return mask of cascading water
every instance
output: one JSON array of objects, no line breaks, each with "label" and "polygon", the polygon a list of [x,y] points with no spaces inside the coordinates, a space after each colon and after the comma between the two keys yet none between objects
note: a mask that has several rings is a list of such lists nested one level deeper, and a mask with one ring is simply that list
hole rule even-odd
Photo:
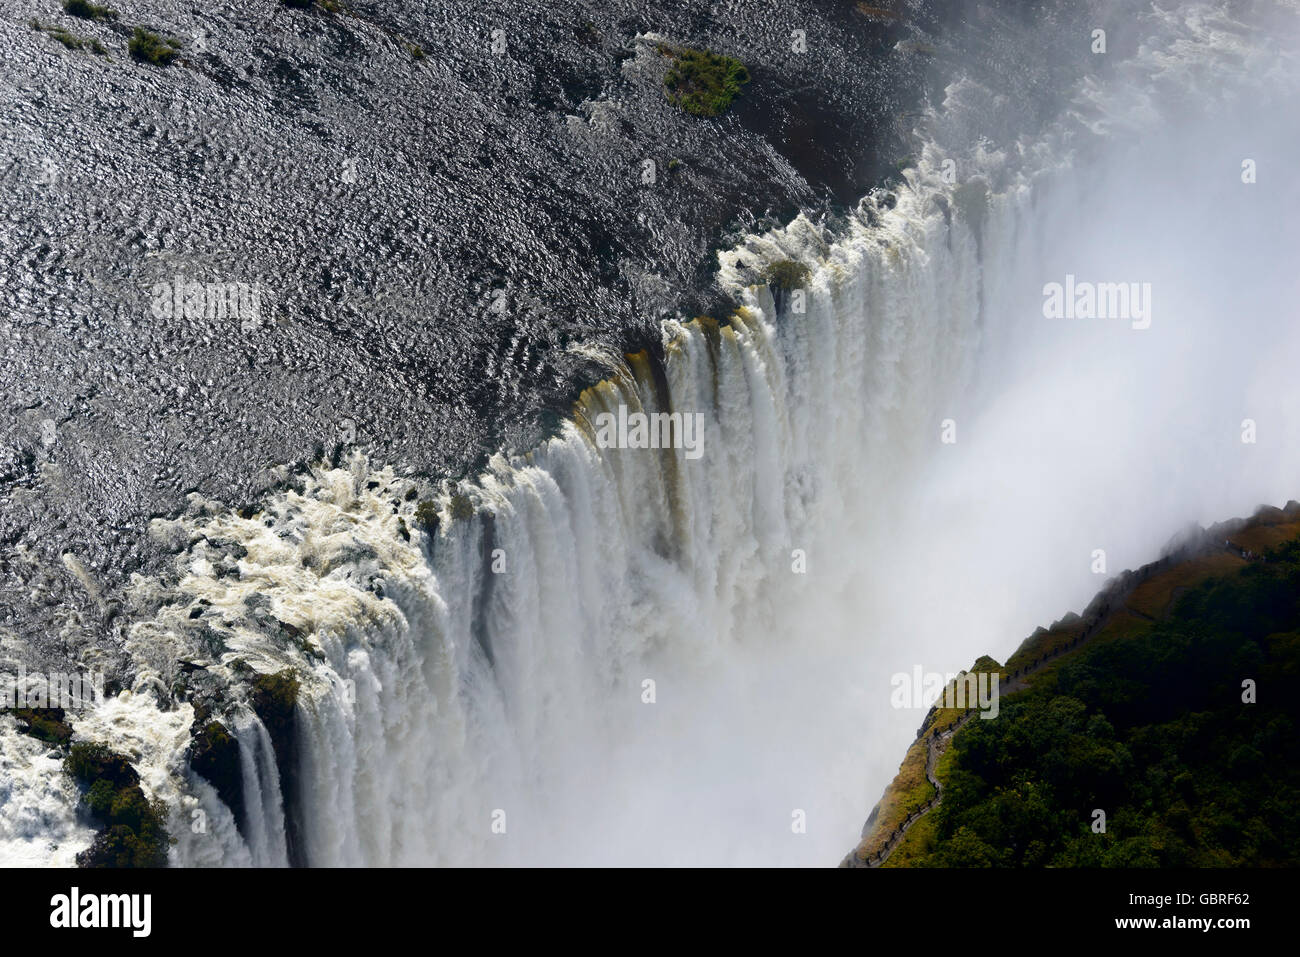
[{"label": "cascading water", "polygon": [[[775,324],[774,301],[758,287],[728,324],[704,320],[666,327],[664,377],[659,383],[646,356],[633,356],[580,398],[574,419],[541,448],[513,462],[497,456],[472,491],[474,517],[452,520],[452,500],[444,497],[442,530],[432,534],[415,519],[414,483],[356,460],[347,468],[318,471],[247,519],[226,511],[157,524],[157,534],[187,542],[175,595],[132,635],[137,646],[167,645],[200,622],[222,634],[225,661],[240,658],[264,674],[292,666],[304,677],[299,719],[302,859],[313,864],[358,864],[713,859],[721,839],[738,860],[768,860],[770,844],[746,845],[745,828],[764,817],[775,835],[788,834],[794,810],[812,812],[827,800],[814,768],[788,795],[768,794],[772,768],[801,764],[810,715],[791,711],[780,678],[791,652],[828,680],[850,648],[815,624],[822,591],[852,590],[856,566],[839,535],[847,521],[868,523],[893,480],[885,469],[872,480],[866,463],[885,460],[902,475],[922,453],[943,392],[912,397],[909,382],[962,382],[977,342],[979,296],[975,238],[966,223],[916,214],[917,193],[835,244],[804,220],[736,256],[793,257],[822,262],[801,321]],[[703,413],[701,450],[599,448],[598,418],[625,412]],[[255,765],[252,752],[266,756],[261,723],[249,713],[237,726],[246,778],[278,797],[275,769]],[[285,850],[266,821],[277,802],[248,792],[250,845],[254,861],[267,862]],[[295,647],[248,623],[254,606],[309,638]],[[233,546],[240,556],[238,577],[216,571]],[[781,858],[808,861],[802,844],[788,842]],[[865,788],[863,768],[838,768],[858,779],[853,795]],[[884,303],[878,323],[863,323],[873,303]],[[504,812],[505,834],[493,833],[494,812]],[[860,814],[859,798],[845,802],[843,813]],[[791,634],[773,633],[772,622],[789,622]]]},{"label": "cascading water", "polygon": [[[247,518],[195,496],[185,517],[155,522],[155,534],[178,551],[175,581],[137,580],[136,603],[149,611],[130,633],[137,684],[74,726],[81,739],[133,742],[146,788],[170,801],[175,864],[834,864],[852,841],[919,715],[890,710],[888,676],[920,662],[955,671],[986,651],[1005,655],[1033,626],[1086,599],[1099,583],[1080,559],[1096,541],[1112,542],[1113,571],[1145,559],[1184,522],[1240,511],[1294,489],[1297,444],[1276,446],[1249,463],[1225,463],[1213,443],[1192,444],[1171,415],[1180,402],[1204,413],[1209,403],[1180,395],[1165,415],[1126,429],[1123,406],[1097,397],[1094,427],[1081,427],[1069,370],[1118,361],[1135,382],[1153,382],[1185,343],[1161,319],[1117,361],[1112,326],[1064,333],[1038,313],[1041,286],[1069,268],[1108,275],[1125,265],[1069,233],[1101,205],[1114,225],[1133,221],[1105,192],[1124,176],[1146,181],[1130,164],[1146,141],[1114,118],[1138,116],[1178,145],[1202,127],[1177,113],[1190,93],[1208,115],[1230,111],[1247,77],[1268,76],[1271,95],[1294,96],[1294,62],[1225,9],[1196,5],[1145,15],[1151,38],[1109,84],[1086,81],[1062,120],[1042,134],[997,143],[971,134],[982,118],[1014,108],[972,79],[957,81],[923,124],[924,149],[903,184],[865,199],[854,216],[831,229],[802,218],[720,255],[721,279],[744,303],[731,319],[666,323],[662,369],[642,355],[610,360],[610,378],[586,391],[556,436],[522,458],[495,457],[475,483],[439,494],[437,527],[416,517],[425,485],[362,460],[296,477]],[[226,678],[242,770],[243,821],[184,763],[194,708],[156,703],[194,668]],[[702,450],[601,448],[598,417],[619,411],[703,415]],[[248,702],[248,669],[264,675],[293,668],[300,680],[291,781],[282,780],[271,736]],[[1225,392],[1256,376],[1256,415],[1293,431],[1280,369],[1224,357]],[[812,268],[802,313],[750,281],[765,264],[791,258]],[[1108,443],[1158,450],[1158,482],[1116,471],[1105,460]],[[1217,479],[1211,496],[1187,492],[1169,469],[1180,449]],[[1221,316],[1173,300],[1191,330]],[[1063,428],[1052,441],[1033,412],[1042,404]],[[1279,150],[1295,132],[1276,129],[1256,139]],[[955,445],[939,441],[945,418],[959,429]],[[1273,344],[1297,356],[1293,333]],[[1119,398],[1162,394],[1148,385]],[[25,841],[6,819],[5,840]],[[1157,260],[1138,265],[1166,279]]]}]

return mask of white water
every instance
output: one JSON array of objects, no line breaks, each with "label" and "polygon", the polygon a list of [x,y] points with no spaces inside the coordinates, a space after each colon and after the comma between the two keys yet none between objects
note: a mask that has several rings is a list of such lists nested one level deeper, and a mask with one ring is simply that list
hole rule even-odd
[{"label": "white water", "polygon": [[[1021,141],[979,142],[980,118],[1015,108],[972,80],[956,82],[924,122],[928,146],[890,209],[876,195],[834,235],[802,219],[722,256],[722,278],[743,292],[747,311],[713,343],[698,324],[667,326],[668,408],[705,414],[704,454],[598,449],[578,423],[522,460],[496,459],[471,491],[476,518],[444,522],[430,561],[404,478],[364,463],[316,474],[248,520],[204,503],[156,532],[184,544],[197,532],[246,547],[238,579],[214,574],[215,550],[201,540],[181,553],[179,583],[138,582],[140,601],[168,602],[131,634],[140,692],[75,725],[79,737],[133,744],[147,789],[172,799],[177,864],[286,861],[278,778],[264,729],[246,710],[235,727],[246,769],[246,834],[182,762],[190,708],[157,712],[147,687],[174,681],[189,616],[199,598],[212,603],[205,619],[230,635],[220,671],[238,656],[263,673],[294,666],[305,680],[299,710],[304,855],[311,864],[835,864],[849,848],[923,714],[889,709],[889,675],[900,670],[958,670],[985,652],[1004,659],[1033,628],[1085,603],[1103,580],[1089,571],[1093,548],[1106,548],[1111,572],[1149,560],[1184,523],[1222,519],[1295,496],[1300,476],[1295,399],[1296,185],[1284,179],[1300,137],[1282,118],[1294,116],[1296,71],[1276,30],[1240,30],[1206,4],[1141,19],[1152,40],[1107,81],[1085,80],[1062,123]],[[1041,287],[1064,276],[1154,284],[1153,328],[1139,332],[1120,321],[1043,319]],[[779,316],[747,266],[795,257],[814,269],[807,314]],[[659,408],[647,369],[635,361],[583,396],[581,419],[624,404]],[[272,615],[310,635],[313,656],[248,624],[246,599],[266,595]],[[493,575],[484,541],[487,513],[506,569]],[[1241,157],[1260,161],[1260,183],[1240,183]],[[1259,421],[1259,444],[1240,444],[1242,418]],[[956,419],[958,442],[940,443],[942,419]],[[939,176],[947,157],[958,159],[957,184]],[[188,827],[196,806],[208,816],[204,834]],[[808,833],[792,833],[793,812],[805,813]],[[807,573],[791,571],[796,548],[806,555]],[[655,681],[656,703],[642,702],[644,680]]]}]

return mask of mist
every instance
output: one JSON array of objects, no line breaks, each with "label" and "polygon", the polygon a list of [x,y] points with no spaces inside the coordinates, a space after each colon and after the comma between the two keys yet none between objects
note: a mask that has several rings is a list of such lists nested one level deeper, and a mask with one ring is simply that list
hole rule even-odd
[{"label": "mist", "polygon": [[[936,417],[915,456],[863,463],[876,474],[859,480],[810,574],[805,600],[784,608],[762,641],[746,634],[744,659],[692,677],[696,713],[681,719],[693,732],[652,739],[675,759],[640,766],[643,776],[684,782],[644,848],[655,861],[828,864],[844,854],[896,768],[925,711],[889,708],[890,675],[913,670],[957,672],[986,652],[1003,662],[1034,629],[1083,608],[1108,578],[1161,557],[1163,547],[1192,523],[1207,525],[1300,497],[1298,274],[1300,189],[1288,166],[1300,147],[1294,61],[1241,53],[1235,49],[1182,54],[1154,83],[1150,68],[1123,72],[1074,107],[1103,134],[1090,142],[1057,128],[1044,136],[1056,149],[1068,142],[1071,159],[1025,186],[1033,195],[1017,210],[1009,248],[984,251],[979,346],[968,381],[952,391],[941,413],[955,425],[955,441],[945,445]],[[1147,285],[1152,299],[1148,317],[1047,319],[1043,287],[1069,275],[1083,281]],[[792,808],[807,811],[807,835],[790,835]],[[934,383],[915,383],[901,403],[917,402]],[[1270,38],[1285,50],[1296,47],[1274,24]],[[1147,66],[1170,53],[1142,53]]]}]

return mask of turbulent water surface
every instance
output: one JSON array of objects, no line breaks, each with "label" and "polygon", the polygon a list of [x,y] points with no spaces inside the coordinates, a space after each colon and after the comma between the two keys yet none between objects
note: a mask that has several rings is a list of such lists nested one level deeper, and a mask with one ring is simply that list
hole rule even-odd
[{"label": "turbulent water surface", "polygon": [[[79,648],[82,665],[125,660],[129,690],[73,721],[78,739],[107,742],[135,757],[146,789],[169,802],[175,864],[834,864],[852,842],[921,714],[889,708],[889,675],[915,666],[955,671],[986,651],[1003,659],[1033,627],[1085,602],[1099,584],[1095,555],[1103,549],[1110,573],[1150,559],[1182,527],[1297,497],[1295,257],[1300,188],[1285,172],[1298,146],[1294,3],[1166,3],[1134,11],[1038,8],[1025,19],[976,10],[932,52],[950,76],[912,119],[912,155],[903,175],[834,218],[801,215],[779,228],[751,231],[717,254],[719,290],[739,306],[710,320],[664,319],[651,349],[626,355],[595,340],[577,350],[603,377],[538,446],[495,455],[471,482],[435,487],[398,455],[354,454],[275,474],[274,488],[242,509],[201,491],[148,527],[158,564],[138,570],[124,590],[120,649]],[[65,862],[91,838],[53,759],[4,719],[0,853],[9,860]],[[186,764],[196,703],[214,708],[237,736],[242,764],[242,820]],[[703,416],[700,450],[601,448],[598,417],[621,409]],[[1076,280],[1149,284],[1146,315],[1055,320],[1044,315],[1044,285]],[[249,707],[249,673],[298,673],[296,754],[277,763],[270,735]],[[792,258],[811,270],[804,300],[751,284],[766,264]],[[427,440],[416,417],[397,423],[411,446]],[[1001,69],[1010,54],[1047,63],[1027,72]],[[1093,52],[1092,23],[1107,25],[1107,52]],[[437,524],[416,517],[421,501],[437,502]]]}]

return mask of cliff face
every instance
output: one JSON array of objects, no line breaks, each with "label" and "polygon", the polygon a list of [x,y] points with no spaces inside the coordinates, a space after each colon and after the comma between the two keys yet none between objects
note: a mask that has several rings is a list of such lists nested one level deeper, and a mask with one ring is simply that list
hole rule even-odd
[{"label": "cliff face", "polygon": [[1185,536],[1160,560],[1113,578],[1080,615],[1072,613],[1027,638],[1004,665],[983,657],[971,671],[998,673],[1000,694],[998,719],[972,722],[976,709],[932,707],[892,782],[868,819],[862,840],[841,866],[1198,866],[1288,863],[1297,845],[1286,837],[1300,793],[1294,732],[1300,717],[1285,681],[1300,671],[1300,508],[1295,501]]}]

